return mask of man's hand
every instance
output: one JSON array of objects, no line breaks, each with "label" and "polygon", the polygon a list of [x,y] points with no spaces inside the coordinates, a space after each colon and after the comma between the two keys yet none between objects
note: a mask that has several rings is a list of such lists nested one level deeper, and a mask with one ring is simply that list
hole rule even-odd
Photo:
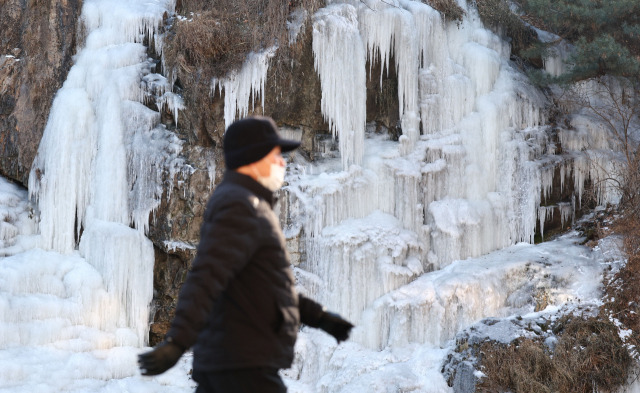
[{"label": "man's hand", "polygon": [[168,370],[176,364],[184,352],[184,350],[178,345],[168,340],[169,341],[164,341],[153,349],[153,350],[139,355],[138,362],[142,375],[151,376],[160,374]]},{"label": "man's hand", "polygon": [[350,332],[354,325],[344,319],[339,315],[334,313],[328,312],[324,312],[321,317],[318,327],[333,336],[339,343],[348,339]]}]

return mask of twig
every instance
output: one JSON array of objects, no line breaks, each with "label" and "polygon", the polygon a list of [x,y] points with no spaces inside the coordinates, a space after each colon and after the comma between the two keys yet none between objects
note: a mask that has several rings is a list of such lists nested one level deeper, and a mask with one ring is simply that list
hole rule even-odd
[{"label": "twig", "polygon": [[360,0],[360,2],[366,6],[368,8],[373,11],[378,11],[376,10],[375,10],[367,4],[363,1],[365,0]]},{"label": "twig", "polygon": [[[381,2],[388,5],[397,8],[401,8],[384,0],[378,0]],[[367,4],[366,4],[364,0],[360,0],[360,2],[364,4],[367,7],[373,11],[377,11],[377,10],[372,8],[372,7]]]}]

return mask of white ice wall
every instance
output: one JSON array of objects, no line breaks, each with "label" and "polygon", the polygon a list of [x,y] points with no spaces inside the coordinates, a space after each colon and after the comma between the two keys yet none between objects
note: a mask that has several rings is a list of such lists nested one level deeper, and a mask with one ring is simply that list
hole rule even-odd
[{"label": "white ice wall", "polygon": [[[370,349],[399,348],[414,344],[440,345],[452,338],[459,328],[480,318],[501,313],[511,295],[526,283],[525,267],[518,262],[501,275],[450,283],[439,279],[438,271],[455,261],[478,256],[521,242],[532,242],[538,219],[545,211],[539,210],[541,196],[547,194],[552,182],[554,149],[545,133],[542,111],[546,99],[511,65],[509,44],[482,26],[476,10],[461,3],[467,15],[461,23],[445,23],[439,13],[420,1],[399,0],[395,1],[333,1],[314,16],[314,54],[323,94],[323,114],[330,119],[351,119],[360,112],[350,97],[366,91],[352,62],[382,62],[382,75],[366,75],[370,78],[385,78],[391,58],[395,59],[402,136],[396,142],[377,136],[363,136],[362,161],[344,161],[355,154],[349,145],[340,144],[341,162],[298,164],[289,176],[287,213],[306,253],[296,272],[300,289],[367,330],[355,332],[353,342]],[[301,349],[298,380],[311,381],[322,391],[338,391],[337,385],[322,378],[323,372],[314,367],[329,362],[321,341],[313,334]],[[363,59],[352,46],[361,41],[367,54]],[[337,56],[350,51],[348,68]],[[347,74],[351,82],[337,82]],[[339,127],[335,135],[342,141],[342,132]]]},{"label": "white ice wall", "polygon": [[[396,228],[414,234],[416,246],[411,257],[395,264],[406,268],[415,257],[422,271],[440,269],[455,260],[476,256],[522,241],[533,242],[541,193],[551,182],[536,160],[548,147],[530,148],[530,140],[541,132],[543,99],[509,63],[509,45],[482,26],[474,8],[466,8],[467,18],[459,24],[443,22],[441,15],[426,4],[413,1],[378,2],[334,1],[314,17],[314,55],[322,84],[323,98],[334,111],[333,118],[355,116],[350,91],[337,94],[336,85],[343,90],[355,89],[364,94],[365,84],[324,82],[321,75],[349,74],[354,82],[360,79],[337,59],[355,41],[363,41],[368,58],[349,56],[349,62],[383,62],[382,73],[389,73],[389,59],[395,58],[403,136],[398,142],[364,139],[362,162],[350,168],[343,158],[354,154],[341,145],[342,167],[310,168],[289,183],[290,205],[288,211],[295,221],[300,221],[309,259],[300,267],[325,281],[325,286],[302,282],[301,286],[318,288],[313,294],[334,304],[357,320],[375,297],[404,285],[407,281],[376,281],[376,274],[384,275],[375,257],[363,257],[362,243],[378,244],[376,236],[386,233],[389,238],[397,238],[383,225],[374,236],[365,223],[381,213],[394,217]],[[360,279],[376,287],[350,294],[347,302],[339,291],[328,290],[333,285],[361,288]],[[362,275],[348,274],[360,260],[369,265]],[[345,26],[359,29],[359,37],[346,39]],[[353,225],[360,222],[362,240],[351,237]],[[390,252],[376,249],[375,254],[382,258]],[[339,284],[332,282],[339,277],[347,277]],[[406,275],[410,282],[418,272]]]},{"label": "white ice wall", "polygon": [[174,110],[180,109],[181,99],[172,94],[165,78],[151,72],[153,65],[142,42],[147,38],[156,44],[155,50],[161,52],[162,37],[157,33],[165,12],[173,9],[172,0],[132,1],[88,0],[83,3],[81,18],[83,36],[66,81],[55,97],[49,117],[29,179],[29,191],[39,210],[40,248],[61,253],[77,255],[92,265],[102,282],[95,292],[105,291],[102,295],[90,294],[67,294],[62,297],[79,296],[76,309],[60,313],[60,318],[112,333],[129,330],[133,340],[110,341],[112,345],[140,345],[146,344],[150,302],[152,297],[154,254],[151,242],[144,236],[152,213],[159,205],[165,176],[170,178],[181,162],[177,157],[182,143],[160,123],[159,113],[143,105],[143,101],[155,98],[160,109],[165,105]]}]

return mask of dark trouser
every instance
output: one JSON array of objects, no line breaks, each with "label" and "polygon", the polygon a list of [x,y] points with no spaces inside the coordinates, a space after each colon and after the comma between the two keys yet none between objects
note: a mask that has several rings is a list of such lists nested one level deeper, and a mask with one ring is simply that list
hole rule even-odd
[{"label": "dark trouser", "polygon": [[250,368],[248,369],[239,369],[214,372],[193,372],[193,379],[199,384],[195,393],[286,393],[287,389],[278,373],[278,369],[268,368]]}]

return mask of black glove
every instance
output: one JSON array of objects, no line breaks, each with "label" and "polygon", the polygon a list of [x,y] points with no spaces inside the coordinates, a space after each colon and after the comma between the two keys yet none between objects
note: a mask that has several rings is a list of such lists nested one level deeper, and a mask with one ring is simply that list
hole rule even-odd
[{"label": "black glove", "polygon": [[333,336],[339,343],[348,339],[351,330],[354,326],[349,322],[344,319],[339,315],[334,313],[328,312],[324,312],[320,318],[318,327]]},{"label": "black glove", "polygon": [[176,364],[184,352],[184,349],[178,345],[174,343],[169,339],[156,346],[153,350],[139,355],[138,358],[138,362],[142,375],[152,376],[160,374],[168,370]]}]

